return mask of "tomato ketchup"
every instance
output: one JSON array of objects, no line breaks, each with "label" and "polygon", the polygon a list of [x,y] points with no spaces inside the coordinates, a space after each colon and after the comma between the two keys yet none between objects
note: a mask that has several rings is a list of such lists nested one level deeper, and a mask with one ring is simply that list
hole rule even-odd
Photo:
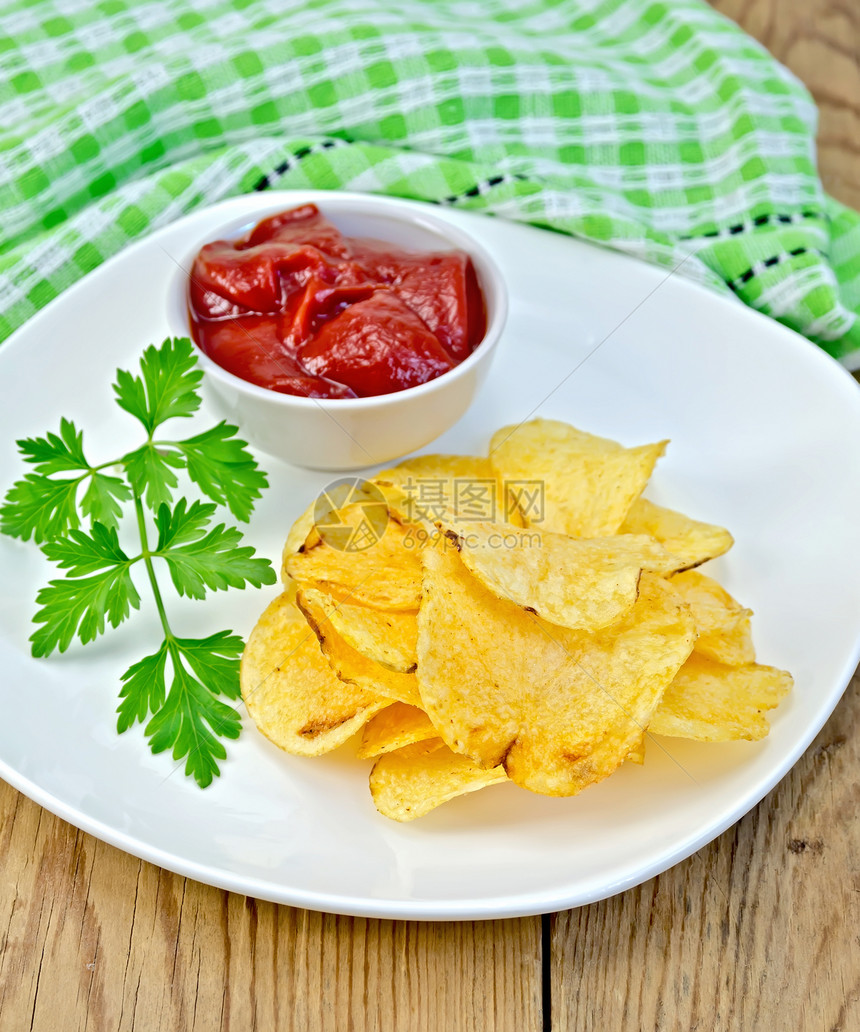
[{"label": "tomato ketchup", "polygon": [[463,361],[483,338],[487,326],[484,303],[471,260],[463,251],[409,252],[379,240],[346,237],[311,203],[265,218],[239,241],[216,240],[205,245],[196,256],[189,280],[189,309],[193,336],[202,350],[221,367],[249,382],[279,392],[314,398],[348,398],[374,396],[400,391],[434,379]]}]

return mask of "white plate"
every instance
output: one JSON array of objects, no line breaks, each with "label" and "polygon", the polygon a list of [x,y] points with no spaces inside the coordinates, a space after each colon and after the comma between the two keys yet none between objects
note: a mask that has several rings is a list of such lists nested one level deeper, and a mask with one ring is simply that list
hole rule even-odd
[{"label": "white plate", "polygon": [[[50,571],[32,545],[0,539],[4,591],[0,613],[0,775],[55,814],[135,855],[197,880],[265,899],[321,910],[376,917],[474,919],[547,912],[591,902],[635,885],[688,856],[748,811],[795,763],[835,705],[858,661],[860,562],[856,526],[860,503],[860,395],[852,378],[813,346],[764,317],[654,268],[546,231],[439,209],[435,213],[465,227],[492,250],[509,282],[512,313],[489,380],[469,414],[431,449],[480,453],[494,428],[539,413],[633,445],[668,436],[673,441],[648,490],[653,499],[730,528],[738,543],[713,566],[728,588],[755,611],[754,631],[760,660],[792,670],[797,689],[776,714],[770,738],[759,744],[706,745],[665,739],[649,746],[644,768],[626,766],[610,779],[572,799],[548,800],[506,784],[453,802],[409,826],[378,817],[367,790],[367,763],[355,760],[348,748],[316,761],[286,756],[262,738],[248,721],[216,784],[203,792],[174,770],[170,758],[151,756],[138,729],[118,737],[113,726],[119,673],[160,639],[151,605],[97,643],[44,661],[30,658],[27,642],[35,592]],[[24,471],[12,441],[56,428],[61,415],[79,422],[93,459],[106,460],[137,439],[132,420],[115,408],[109,387],[117,367],[132,368],[144,346],[167,335],[165,291],[177,255],[227,217],[326,196],[295,193],[237,198],[182,220],[122,252],[38,314],[1,349],[0,482],[5,488]],[[272,483],[247,532],[260,551],[276,560],[289,522],[330,478],[264,460]],[[230,627],[246,635],[275,589],[217,595],[206,603],[168,604],[188,635]]]}]

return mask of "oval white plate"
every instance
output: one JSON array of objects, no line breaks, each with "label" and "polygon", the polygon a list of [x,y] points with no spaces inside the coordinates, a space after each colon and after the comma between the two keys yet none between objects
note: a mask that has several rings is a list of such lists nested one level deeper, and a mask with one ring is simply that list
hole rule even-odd
[{"label": "oval white plate", "polygon": [[[158,642],[156,617],[150,606],[95,644],[38,662],[27,652],[35,592],[51,572],[32,545],[0,538],[4,589],[0,613],[0,774],[15,787],[66,820],[142,858],[204,882],[273,901],[326,911],[379,917],[473,919],[534,914],[585,904],[633,886],[688,856],[748,811],[791,767],[831,713],[859,659],[860,567],[856,522],[860,506],[860,391],[844,370],[803,339],[764,317],[659,270],[552,233],[478,216],[435,210],[486,243],[510,283],[511,314],[490,379],[467,416],[430,447],[433,451],[482,452],[495,428],[539,413],[630,444],[672,438],[647,492],[653,499],[730,528],[738,543],[712,567],[731,592],[755,611],[754,629],[759,659],[793,671],[797,689],[775,716],[770,738],[759,744],[706,745],[665,739],[649,745],[645,767],[630,766],[575,799],[547,800],[506,784],[453,802],[409,826],[378,817],[367,789],[368,766],[346,748],[324,759],[305,760],[284,755],[247,724],[216,784],[202,792],[164,756],[151,756],[138,729],[118,737],[113,726],[119,674]],[[55,429],[62,415],[83,426],[91,460],[105,461],[136,441],[135,425],[112,403],[110,385],[117,367],[133,368],[142,349],[168,333],[165,292],[178,255],[225,219],[315,199],[324,210],[326,194],[299,193],[244,196],[196,213],[129,248],[50,304],[0,349],[0,482],[5,490],[23,471],[13,440]],[[247,531],[251,542],[276,562],[289,523],[331,478],[263,460],[272,482]],[[246,635],[275,590],[218,594],[205,604],[168,602],[176,623],[188,636],[230,627]]]}]

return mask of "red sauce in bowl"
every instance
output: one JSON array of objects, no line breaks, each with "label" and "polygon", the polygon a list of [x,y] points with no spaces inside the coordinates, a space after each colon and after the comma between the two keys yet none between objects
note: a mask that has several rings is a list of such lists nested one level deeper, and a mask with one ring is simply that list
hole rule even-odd
[{"label": "red sauce in bowl", "polygon": [[400,391],[434,379],[463,361],[481,341],[487,328],[484,302],[471,260],[463,251],[408,252],[378,240],[346,237],[310,203],[269,217],[237,242],[218,240],[204,246],[195,259],[189,281],[189,308],[193,336],[201,350],[221,367],[249,382],[279,392],[314,398],[348,398],[374,396]]}]

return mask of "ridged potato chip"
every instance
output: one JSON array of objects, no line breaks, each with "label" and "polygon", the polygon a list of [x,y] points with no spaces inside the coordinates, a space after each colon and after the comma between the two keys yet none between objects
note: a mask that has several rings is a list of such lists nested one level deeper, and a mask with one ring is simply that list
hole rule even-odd
[{"label": "ridged potato chip", "polygon": [[301,549],[314,527],[314,516],[316,501],[315,499],[295,521],[289,530],[282,554],[281,579],[286,584],[292,581],[287,569],[288,560]]},{"label": "ridged potato chip", "polygon": [[793,682],[791,674],[773,667],[754,664],[731,666],[715,662],[694,651],[666,691],[649,725],[649,732],[656,734],[712,742],[736,740],[758,740],[766,737],[769,731],[767,712],[777,706],[791,689]]},{"label": "ridged potato chip", "polygon": [[619,533],[649,534],[680,560],[679,570],[691,569],[728,551],[733,544],[733,538],[725,528],[694,520],[681,513],[657,505],[643,498],[638,498],[632,505],[619,529]]},{"label": "ridged potato chip", "polygon": [[406,482],[410,479],[452,479],[492,478],[494,474],[488,459],[480,456],[457,454],[426,454],[424,455],[413,455],[392,467],[385,469],[374,475],[374,480],[398,484]]},{"label": "ridged potato chip", "polygon": [[309,588],[305,590],[306,596],[310,594],[320,604],[333,628],[348,645],[366,657],[392,670],[407,673],[414,672],[417,662],[417,611],[410,612],[376,609],[347,602],[339,602],[324,593]]},{"label": "ridged potato chip", "polygon": [[363,727],[361,741],[356,754],[361,758],[371,758],[419,742],[438,737],[438,733],[426,713],[418,707],[396,702],[379,713]]},{"label": "ridged potato chip", "polygon": [[[643,490],[659,457],[664,453],[667,441],[626,449],[616,442],[589,434],[559,421],[538,419],[527,423],[505,427],[495,433],[490,444],[490,460],[498,475],[520,500],[520,507],[526,524],[576,537],[599,537],[616,533],[633,502]],[[535,502],[535,491],[541,497]]]},{"label": "ridged potato chip", "polygon": [[422,705],[416,674],[394,671],[363,655],[346,642],[335,629],[327,615],[332,600],[328,595],[314,588],[304,588],[297,591],[297,603],[318,640],[321,649],[338,678],[357,687],[412,705]]},{"label": "ridged potato chip", "polygon": [[539,419],[496,432],[489,458],[442,454],[412,457],[368,480],[345,477],[335,481],[295,520],[283,548],[284,594],[265,611],[249,640],[242,666],[242,692],[262,732],[290,752],[317,756],[361,730],[359,757],[375,758],[370,787],[379,812],[401,822],[421,816],[449,799],[506,780],[547,795],[572,795],[608,776],[624,762],[642,764],[650,733],[712,742],[761,738],[768,733],[768,714],[792,687],[789,673],[755,664],[749,613],[713,579],[692,568],[727,551],[734,541],[728,531],[652,503],[640,496],[667,441],[630,448],[556,421]]},{"label": "ridged potato chip", "polygon": [[484,769],[464,756],[453,753],[439,738],[407,746],[382,756],[376,761],[370,776],[370,790],[375,804],[380,813],[394,820],[405,822],[425,815],[438,806],[456,797],[506,781],[507,777],[503,768]]},{"label": "ridged potato chip", "polygon": [[261,732],[280,748],[297,755],[316,756],[338,747],[359,730],[373,716],[390,704],[392,700],[339,680],[321,651],[316,636],[288,593],[284,593],[268,605],[249,637],[242,659],[240,678],[242,696],[250,715]]},{"label": "ridged potato chip", "polygon": [[500,530],[498,525],[483,523],[465,524],[457,523],[447,533],[459,549],[464,564],[475,577],[499,598],[510,600],[552,623],[573,629],[596,631],[617,621],[636,601],[641,570],[665,569],[672,566],[668,553],[648,536],[628,535],[586,539],[577,539],[544,530]]},{"label": "ridged potato chip", "polygon": [[402,610],[417,610],[420,601],[421,589],[421,567],[417,549],[408,538],[406,529],[394,521],[390,521],[381,537],[368,547],[353,551],[336,548],[329,544],[316,529],[312,530],[301,550],[288,558],[286,565],[287,573],[301,584],[319,587],[337,599],[381,609]]},{"label": "ridged potato chip", "polygon": [[620,623],[597,634],[586,634],[551,625],[509,601],[500,600],[470,574],[456,550],[424,550],[424,595],[419,613],[418,675],[423,705],[447,746],[487,768],[503,765],[511,779],[526,788],[549,795],[571,795],[611,774],[638,744],[665,690],[691,651],[695,636],[692,618],[665,580],[643,572],[637,601]]},{"label": "ridged potato chip", "polygon": [[751,610],[744,608],[715,580],[697,570],[692,569],[671,577],[671,583],[691,610],[698,634],[694,651],[716,661],[730,665],[748,664],[755,662],[755,653],[751,633]]},{"label": "ridged potato chip", "polygon": [[464,455],[424,455],[414,457],[375,475],[374,480],[385,491],[386,485],[392,485],[395,490],[387,495],[392,512],[401,522],[421,524],[432,533],[436,521],[450,522],[459,520],[522,523],[516,502],[504,491],[504,486],[487,458]]},{"label": "ridged potato chip", "polygon": [[[632,747],[625,758],[626,761],[634,763],[638,765],[643,765],[645,760],[645,736],[643,735],[638,743]],[[382,713],[387,712],[383,709]],[[376,716],[382,716],[381,713]]]}]

